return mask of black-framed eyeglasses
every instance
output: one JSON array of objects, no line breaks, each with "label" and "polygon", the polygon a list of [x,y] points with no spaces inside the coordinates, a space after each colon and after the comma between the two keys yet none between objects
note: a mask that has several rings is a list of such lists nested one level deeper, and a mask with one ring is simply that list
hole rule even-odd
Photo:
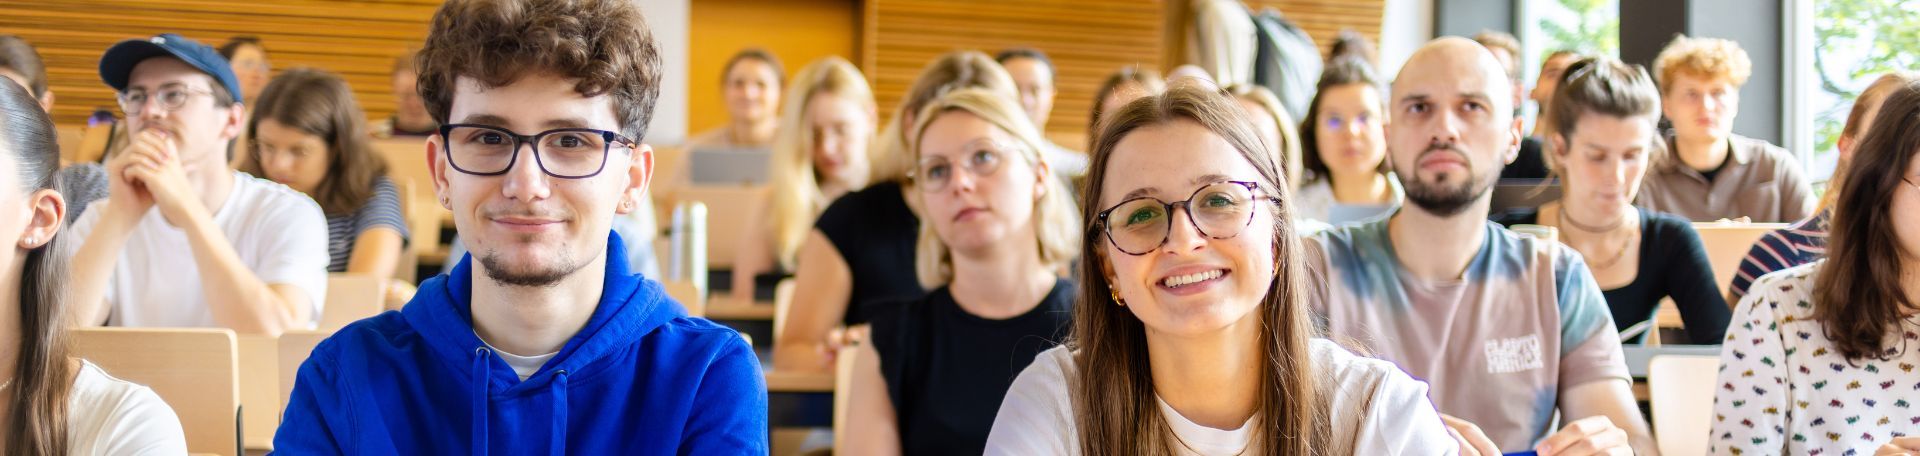
[{"label": "black-framed eyeglasses", "polygon": [[136,116],[141,114],[145,109],[150,99],[157,101],[161,110],[167,112],[175,111],[184,106],[187,101],[196,95],[213,96],[212,90],[191,88],[173,85],[169,85],[150,94],[144,90],[135,90],[119,93],[117,99],[124,113],[129,116]]},{"label": "black-framed eyeglasses", "polygon": [[1247,181],[1220,181],[1199,188],[1186,200],[1169,203],[1152,197],[1139,197],[1127,200],[1098,213],[1095,220],[1100,229],[1117,249],[1130,255],[1144,255],[1164,245],[1170,233],[1174,209],[1183,209],[1188,219],[1202,235],[1215,239],[1228,239],[1236,237],[1250,224],[1258,201],[1264,200],[1279,203],[1278,197],[1257,197],[1258,183]]},{"label": "black-framed eyeglasses", "polygon": [[452,168],[466,174],[482,176],[495,176],[507,173],[517,161],[518,153],[522,145],[530,145],[536,164],[546,174],[557,178],[574,179],[588,178],[599,174],[604,168],[611,150],[615,144],[631,150],[637,147],[637,142],[616,132],[585,128],[565,128],[549,130],[532,135],[522,135],[500,127],[477,124],[450,124],[441,126],[439,131],[444,141],[445,154]]}]

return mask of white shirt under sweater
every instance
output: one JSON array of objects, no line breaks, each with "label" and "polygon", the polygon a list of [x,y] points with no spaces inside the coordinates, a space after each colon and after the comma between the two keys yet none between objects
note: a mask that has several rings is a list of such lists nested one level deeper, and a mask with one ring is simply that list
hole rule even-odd
[{"label": "white shirt under sweater", "polygon": [[83,361],[68,399],[67,435],[70,455],[187,455],[187,449],[182,427],[176,413],[149,388],[112,377],[94,364]]},{"label": "white shirt under sweater", "polygon": [[[291,285],[305,292],[311,307],[312,320],[301,326],[312,329],[318,322],[324,306],[329,256],[327,222],[317,203],[300,192],[274,182],[235,172],[233,187],[226,201],[212,213],[213,221],[246,267],[265,283]],[[186,231],[168,223],[157,207],[148,210],[132,230],[107,284],[105,296],[109,304],[109,325],[130,327],[216,327],[204,290],[194,253]],[[63,236],[72,236],[67,244],[75,252],[103,216],[106,202],[102,200],[84,213]]]},{"label": "white shirt under sweater", "polygon": [[[1457,454],[1458,449],[1426,395],[1428,386],[1385,361],[1356,356],[1324,339],[1313,339],[1311,351],[1318,375],[1329,378],[1338,389],[1327,399],[1334,422],[1330,441],[1351,443],[1352,454],[1437,455]],[[1079,454],[1079,444],[1067,379],[1079,373],[1068,350],[1064,345],[1042,353],[1015,380],[1001,406],[986,445],[987,455]],[[1177,439],[1168,439],[1177,455],[1204,455],[1260,454],[1261,448],[1251,445],[1251,426],[1257,415],[1235,430],[1218,430],[1193,423],[1156,397],[1159,408]]]}]

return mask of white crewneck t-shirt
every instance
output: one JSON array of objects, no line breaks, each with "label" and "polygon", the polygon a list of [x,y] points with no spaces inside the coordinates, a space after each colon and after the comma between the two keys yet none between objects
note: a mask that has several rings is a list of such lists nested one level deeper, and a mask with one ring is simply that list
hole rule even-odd
[{"label": "white crewneck t-shirt", "polygon": [[91,362],[83,361],[69,395],[67,433],[70,455],[176,455],[187,454],[184,432],[176,414],[160,397],[147,387],[112,377]]},{"label": "white crewneck t-shirt", "polygon": [[[1318,375],[1329,378],[1336,389],[1325,399],[1334,419],[1331,442],[1350,442],[1352,454],[1394,454],[1398,455],[1457,454],[1458,448],[1427,396],[1427,386],[1386,361],[1356,356],[1326,339],[1312,339],[1311,353]],[[1067,346],[1060,346],[1042,353],[1015,380],[1000,408],[985,448],[988,455],[1079,454],[1079,442],[1067,379],[1079,374]],[[1156,397],[1160,410],[1174,434],[1172,444],[1178,455],[1227,455],[1260,452],[1261,448],[1251,447],[1252,427],[1245,424],[1234,430],[1219,430],[1195,424]]]},{"label": "white crewneck t-shirt", "polygon": [[515,371],[520,380],[524,381],[528,379],[550,360],[557,356],[558,352],[532,356],[520,356],[502,350],[492,345],[482,338],[482,344],[496,354]]},{"label": "white crewneck t-shirt", "polygon": [[[210,214],[236,255],[257,278],[270,285],[290,285],[306,293],[312,318],[298,327],[314,328],[324,311],[329,257],[327,223],[318,204],[304,194],[278,183],[235,171],[233,186],[226,201]],[[157,207],[149,209],[136,224],[116,262],[104,296],[111,306],[108,325],[130,327],[218,327],[210,309],[193,248],[186,231],[169,223]],[[106,199],[90,206],[62,235],[70,237],[68,256],[77,250],[105,214]]]}]

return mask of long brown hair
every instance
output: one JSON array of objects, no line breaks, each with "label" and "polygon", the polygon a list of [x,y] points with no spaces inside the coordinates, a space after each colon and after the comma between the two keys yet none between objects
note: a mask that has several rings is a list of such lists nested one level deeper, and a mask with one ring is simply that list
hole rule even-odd
[{"label": "long brown hair", "polygon": [[1830,226],[1826,263],[1816,276],[1813,294],[1813,315],[1840,354],[1850,361],[1866,359],[1888,359],[1898,351],[1884,345],[1886,336],[1919,304],[1909,300],[1900,282],[1907,272],[1891,206],[1895,192],[1911,191],[1906,173],[1920,147],[1920,82],[1911,82],[1890,92],[1846,167],[1848,176],[1838,188]]},{"label": "long brown hair", "polygon": [[1260,172],[1260,184],[1281,200],[1273,214],[1274,241],[1279,267],[1259,310],[1261,359],[1255,442],[1269,455],[1339,454],[1330,446],[1330,417],[1322,396],[1324,387],[1313,369],[1308,344],[1314,332],[1308,317],[1302,244],[1291,227],[1292,211],[1288,186],[1273,157],[1261,144],[1246,113],[1223,93],[1182,84],[1165,93],[1133,101],[1111,115],[1095,138],[1088,181],[1084,188],[1083,235],[1079,298],[1073,311],[1073,335],[1066,344],[1073,350],[1079,374],[1069,380],[1082,455],[1171,454],[1168,423],[1158,408],[1150,371],[1145,326],[1136,316],[1113,301],[1103,265],[1106,260],[1106,239],[1095,223],[1109,162],[1116,144],[1136,129],[1191,120],[1221,136]]},{"label": "long brown hair", "polygon": [[[257,130],[260,121],[270,119],[284,126],[318,137],[326,143],[331,163],[312,197],[328,216],[350,214],[372,197],[376,180],[387,173],[386,162],[372,151],[362,112],[347,83],[336,75],[319,69],[297,68],[285,72],[273,79],[262,91],[246,127],[248,138],[259,138]],[[246,150],[249,158],[241,171],[263,178],[259,146],[249,143]]]},{"label": "long brown hair", "polygon": [[[73,370],[62,312],[67,266],[60,244],[61,236],[55,235],[47,243],[27,252],[18,293],[19,344],[13,383],[4,396],[11,409],[10,422],[6,428],[5,455],[63,455],[67,453],[67,401],[73,380]],[[53,122],[28,92],[14,84],[0,85],[0,144],[13,162],[24,193],[58,188],[59,151]]]}]

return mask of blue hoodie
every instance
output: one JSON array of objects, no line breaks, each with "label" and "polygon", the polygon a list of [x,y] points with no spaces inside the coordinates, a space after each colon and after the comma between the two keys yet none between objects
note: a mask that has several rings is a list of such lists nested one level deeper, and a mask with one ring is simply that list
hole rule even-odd
[{"label": "blue hoodie", "polygon": [[478,455],[645,454],[718,455],[767,454],[767,394],[755,355],[739,333],[704,319],[689,317],[681,306],[666,296],[658,283],[630,273],[622,241],[614,234],[608,242],[607,271],[602,298],[588,321],[556,355],[525,381],[477,337],[470,322],[471,259],[463,259],[451,274],[428,279],[405,308],[353,323],[319,344],[299,370],[297,382],[274,440],[276,452],[290,454],[470,454]]}]

